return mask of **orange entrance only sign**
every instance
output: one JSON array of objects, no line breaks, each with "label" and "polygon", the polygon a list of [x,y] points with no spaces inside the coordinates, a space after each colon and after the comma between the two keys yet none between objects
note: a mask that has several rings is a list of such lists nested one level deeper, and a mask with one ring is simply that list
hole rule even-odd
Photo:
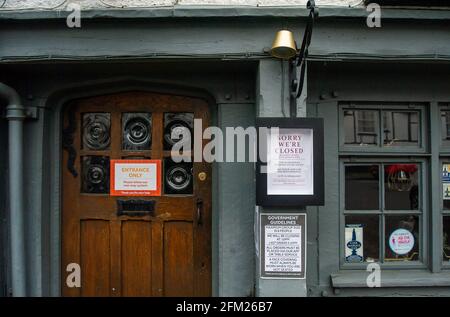
[{"label": "orange entrance only sign", "polygon": [[110,191],[110,196],[161,196],[161,160],[111,160],[110,165],[111,182]]}]

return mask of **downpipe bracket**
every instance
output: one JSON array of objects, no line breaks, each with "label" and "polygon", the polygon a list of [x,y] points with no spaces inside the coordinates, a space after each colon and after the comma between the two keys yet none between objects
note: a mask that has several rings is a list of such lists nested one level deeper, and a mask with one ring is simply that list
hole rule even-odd
[{"label": "downpipe bracket", "polygon": [[38,120],[39,118],[39,112],[38,107],[25,107],[21,106],[23,107],[9,107],[3,108],[0,114],[0,118],[2,119],[13,120]]}]

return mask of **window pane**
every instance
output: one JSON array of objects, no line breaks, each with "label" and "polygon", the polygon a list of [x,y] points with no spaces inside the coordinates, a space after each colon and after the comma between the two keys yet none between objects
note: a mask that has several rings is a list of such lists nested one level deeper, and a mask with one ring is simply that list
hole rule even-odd
[{"label": "window pane", "polygon": [[383,111],[383,122],[384,146],[419,146],[419,111]]},{"label": "window pane", "polygon": [[415,261],[419,260],[419,241],[420,237],[419,226],[419,217],[415,215],[391,215],[385,217],[385,262],[406,261]]},{"label": "window pane", "polygon": [[448,110],[443,110],[445,111],[441,111],[441,133],[442,141],[443,145],[448,146],[450,145],[450,111]]},{"label": "window pane", "polygon": [[361,262],[373,262],[378,261],[379,253],[379,215],[352,215],[345,217],[346,221],[345,232],[345,261],[350,263]]},{"label": "window pane", "polygon": [[345,144],[362,145],[378,145],[378,124],[379,120],[378,115],[378,111],[370,110],[350,110],[346,109],[344,112],[344,139]]},{"label": "window pane", "polygon": [[443,219],[443,260],[448,262],[449,260],[450,262],[450,216],[444,216]]},{"label": "window pane", "polygon": [[445,163],[442,167],[442,180],[443,204],[443,208],[446,210],[450,210],[450,165],[449,163]]},{"label": "window pane", "polygon": [[360,166],[345,166],[345,209],[350,210],[379,210],[379,169],[378,165],[362,165]]},{"label": "window pane", "polygon": [[393,164],[384,166],[385,174],[385,209],[390,210],[419,210],[419,201],[418,170],[419,166],[416,164]]}]

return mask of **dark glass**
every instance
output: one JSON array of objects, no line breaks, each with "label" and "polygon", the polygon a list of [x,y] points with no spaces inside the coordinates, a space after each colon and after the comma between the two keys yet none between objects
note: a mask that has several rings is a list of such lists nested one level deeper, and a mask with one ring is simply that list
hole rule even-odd
[{"label": "dark glass", "polygon": [[419,111],[383,111],[383,130],[384,146],[419,146]]},{"label": "dark glass", "polygon": [[345,166],[345,210],[379,210],[379,165],[359,165],[357,166]]},{"label": "dark glass", "polygon": [[104,156],[83,156],[82,159],[82,193],[103,194],[109,194],[109,185],[110,179],[109,175],[110,171],[110,162],[108,157]]},{"label": "dark glass", "polygon": [[442,142],[444,146],[449,146],[450,144],[450,110],[445,110],[441,111],[441,134]]},{"label": "dark glass", "polygon": [[444,216],[443,219],[443,260],[449,263],[450,259],[450,216]]},{"label": "dark glass", "polygon": [[384,165],[385,179],[385,210],[419,210],[419,187],[418,183],[419,171],[419,165],[415,164],[409,164],[399,163],[401,164]]},{"label": "dark glass", "polygon": [[[350,215],[345,217],[346,225],[345,234],[345,238],[344,240],[348,245],[344,245],[346,262],[358,262],[359,257],[352,256],[352,252],[357,253],[361,247],[362,248],[362,260],[365,262],[375,262],[379,260],[379,215]],[[358,241],[363,245],[359,248],[353,251],[351,247],[354,239],[353,238],[354,230],[356,237],[359,230],[362,230],[362,241]],[[351,241],[349,245],[348,240]],[[357,248],[360,245],[356,245]]]},{"label": "dark glass", "polygon": [[[385,215],[385,262],[406,261],[415,261],[419,260],[419,245],[420,241],[419,222],[419,217],[416,215]],[[402,252],[398,250],[395,252],[392,248],[391,250],[391,245],[395,246],[398,241],[394,241],[399,237],[391,235],[394,231],[399,232],[398,229],[403,229],[403,231],[408,233],[407,237],[413,236],[414,244],[411,239],[412,249],[407,252],[404,248]]]},{"label": "dark glass", "polygon": [[142,150],[151,150],[152,132],[152,118],[151,113],[123,113],[122,118],[122,149],[125,150],[139,151]]},{"label": "dark glass", "polygon": [[442,183],[443,205],[443,209],[448,210],[450,210],[450,163],[444,163],[442,167]]},{"label": "dark glass", "polygon": [[111,138],[110,133],[111,122],[109,113],[84,113],[83,116],[83,131],[82,135],[83,141],[83,148],[91,150],[105,150],[109,149],[110,143]]},{"label": "dark glass", "polygon": [[165,194],[193,194],[193,166],[192,162],[182,162],[178,163],[174,162],[171,158],[164,158],[164,190]]},{"label": "dark glass", "polygon": [[164,113],[164,150],[172,150],[172,148],[175,144],[179,143],[179,145],[184,147],[185,150],[191,151],[192,147],[194,118],[194,113]]},{"label": "dark glass", "polygon": [[351,145],[378,145],[378,126],[379,118],[378,111],[372,110],[354,110],[344,109],[344,143]]}]

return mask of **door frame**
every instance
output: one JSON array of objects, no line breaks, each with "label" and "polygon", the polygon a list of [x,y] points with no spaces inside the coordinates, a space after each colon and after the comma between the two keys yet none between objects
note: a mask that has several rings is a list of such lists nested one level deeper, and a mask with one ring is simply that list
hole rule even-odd
[{"label": "door frame", "polygon": [[[49,168],[50,178],[49,196],[50,200],[48,218],[49,222],[50,258],[48,265],[49,277],[49,296],[61,296],[61,286],[66,272],[61,272],[61,260],[62,234],[61,230],[62,208],[62,195],[61,186],[62,182],[63,150],[62,146],[63,120],[64,111],[71,100],[108,94],[121,93],[131,91],[137,91],[184,96],[202,99],[209,105],[211,118],[210,126],[217,125],[217,103],[212,94],[205,90],[196,87],[186,86],[131,77],[122,77],[105,80],[87,81],[81,84],[75,84],[56,90],[49,94],[45,100],[45,108],[52,109],[50,127],[50,135],[48,139],[51,151]],[[217,175],[217,165],[212,163],[212,205],[211,212],[212,222],[211,227],[212,287],[212,296],[216,296],[218,292],[218,237],[219,227],[217,207],[217,189],[218,184]]]}]

